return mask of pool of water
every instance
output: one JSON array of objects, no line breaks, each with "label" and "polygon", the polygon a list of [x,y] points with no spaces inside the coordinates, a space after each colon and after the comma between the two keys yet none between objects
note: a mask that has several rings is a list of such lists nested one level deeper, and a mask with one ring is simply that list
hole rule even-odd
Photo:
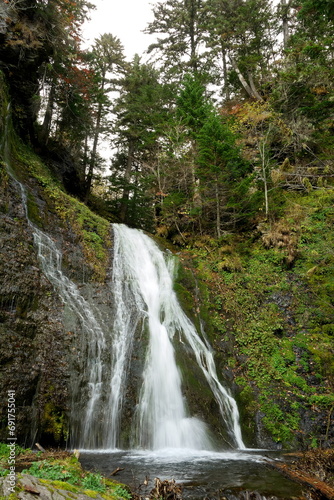
[{"label": "pool of water", "polygon": [[119,450],[89,451],[81,450],[80,455],[80,461],[85,469],[97,471],[108,477],[117,468],[123,469],[114,478],[127,485],[144,496],[154,487],[154,478],[173,480],[182,485],[182,497],[195,500],[204,499],[241,498],[243,492],[250,491],[259,493],[259,497],[268,497],[272,496],[284,499],[295,499],[303,496],[301,487],[283,476],[276,470],[268,466],[268,460],[280,460],[278,453],[265,450],[247,450],[231,452],[213,452],[186,450],[167,449],[156,451],[123,451]]}]

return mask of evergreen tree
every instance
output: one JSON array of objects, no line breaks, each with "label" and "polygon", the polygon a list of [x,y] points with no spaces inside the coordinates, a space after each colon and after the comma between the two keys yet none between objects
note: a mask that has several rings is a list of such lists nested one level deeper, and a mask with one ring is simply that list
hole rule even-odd
[{"label": "evergreen tree", "polygon": [[220,238],[223,227],[228,228],[235,225],[238,220],[243,218],[244,200],[239,198],[241,185],[245,175],[249,170],[249,164],[242,157],[236,143],[236,137],[222,120],[216,111],[212,110],[206,120],[197,137],[198,147],[198,156],[196,174],[201,182],[201,194],[203,206],[203,214],[208,229],[214,225],[216,237]]},{"label": "evergreen tree", "polygon": [[258,99],[262,98],[258,87],[266,81],[269,70],[269,65],[272,60],[277,37],[278,28],[276,20],[273,14],[271,3],[267,0],[208,0],[206,6],[206,25],[208,34],[206,40],[206,44],[211,50],[211,57],[218,62],[222,60],[223,74],[223,92],[226,98],[230,98],[229,84],[236,88],[241,86],[248,97]]},{"label": "evergreen tree", "polygon": [[202,206],[201,193],[199,179],[196,174],[197,141],[199,133],[206,121],[212,109],[212,105],[206,95],[206,91],[199,78],[188,74],[183,80],[181,90],[176,102],[177,106],[176,112],[176,116],[180,118],[189,141],[188,154],[192,160],[188,164],[190,168],[191,187],[189,192],[192,192],[192,208],[194,214],[197,211],[200,215]]},{"label": "evergreen tree", "polygon": [[119,152],[112,164],[113,175],[111,179],[113,192],[121,190],[122,194],[116,201],[116,209],[121,221],[139,225],[148,225],[153,218],[153,206],[154,194],[160,181],[160,173],[157,167],[157,156],[159,152],[159,139],[162,134],[162,129],[166,114],[165,101],[168,95],[168,89],[159,83],[159,73],[150,65],[141,63],[140,58],[136,55],[121,83],[121,93],[114,110],[116,114],[116,122],[114,130],[116,134],[116,142]]},{"label": "evergreen tree", "polygon": [[101,134],[106,133],[110,133],[110,128],[109,120],[112,104],[110,97],[110,93],[114,91],[121,75],[127,66],[123,52],[123,47],[119,39],[111,34],[103,34],[100,38],[96,40],[91,53],[91,60],[90,65],[95,76],[95,98],[93,112],[94,125],[91,136],[92,146],[89,155],[86,155],[85,174],[85,198],[88,198],[91,188],[94,173],[99,159],[98,154],[98,144]]},{"label": "evergreen tree", "polygon": [[162,65],[164,71],[169,79],[173,79],[180,80],[187,71],[193,74],[204,71],[208,67],[205,63],[205,54],[203,53],[204,25],[204,0],[166,0],[156,3],[153,10],[155,19],[147,26],[146,33],[151,34],[163,34],[156,42],[150,45],[148,52],[156,51],[160,67]]}]

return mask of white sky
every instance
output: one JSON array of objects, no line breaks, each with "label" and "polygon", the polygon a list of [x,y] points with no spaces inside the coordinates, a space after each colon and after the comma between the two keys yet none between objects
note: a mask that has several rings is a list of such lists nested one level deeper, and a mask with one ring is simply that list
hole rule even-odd
[{"label": "white sky", "polygon": [[142,55],[143,53],[154,40],[155,36],[146,35],[142,32],[146,27],[148,22],[153,21],[152,5],[155,0],[91,0],[92,3],[96,5],[96,9],[90,12],[90,21],[86,22],[83,27],[83,36],[89,46],[92,44],[96,38],[105,33],[110,33],[119,38],[124,47],[126,58],[130,61],[136,53]]}]

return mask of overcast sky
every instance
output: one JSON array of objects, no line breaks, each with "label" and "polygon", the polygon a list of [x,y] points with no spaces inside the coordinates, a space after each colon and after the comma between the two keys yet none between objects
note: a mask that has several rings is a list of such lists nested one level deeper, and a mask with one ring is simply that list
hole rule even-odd
[{"label": "overcast sky", "polygon": [[153,21],[152,5],[156,2],[153,0],[92,0],[92,3],[96,5],[96,10],[90,12],[90,21],[86,22],[83,27],[83,34],[86,41],[89,45],[93,43],[94,39],[105,33],[110,33],[120,39],[125,49],[125,53],[128,60],[132,59],[136,52],[141,56],[151,42],[156,38],[142,33],[148,22]]}]

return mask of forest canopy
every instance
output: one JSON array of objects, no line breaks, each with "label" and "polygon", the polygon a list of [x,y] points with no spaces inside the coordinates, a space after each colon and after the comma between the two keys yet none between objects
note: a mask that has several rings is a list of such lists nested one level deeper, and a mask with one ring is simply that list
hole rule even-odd
[{"label": "forest canopy", "polygon": [[[242,230],[257,223],[259,217],[269,218],[275,215],[276,196],[284,190],[306,191],[332,186],[334,113],[333,72],[334,9],[331,0],[282,0],[278,3],[264,0],[167,0],[156,2],[153,7],[154,20],[146,26],[146,32],[157,37],[148,50],[150,62],[143,62],[140,53],[128,62],[121,40],[109,33],[102,34],[89,49],[82,49],[82,27],[94,5],[84,0],[10,0],[1,5],[0,46],[0,68],[8,81],[15,127],[18,134],[41,154],[67,190],[105,216],[173,238],[184,244],[189,234],[207,234],[219,239],[224,231]],[[114,156],[108,162],[101,153],[101,144],[108,144]]]}]

